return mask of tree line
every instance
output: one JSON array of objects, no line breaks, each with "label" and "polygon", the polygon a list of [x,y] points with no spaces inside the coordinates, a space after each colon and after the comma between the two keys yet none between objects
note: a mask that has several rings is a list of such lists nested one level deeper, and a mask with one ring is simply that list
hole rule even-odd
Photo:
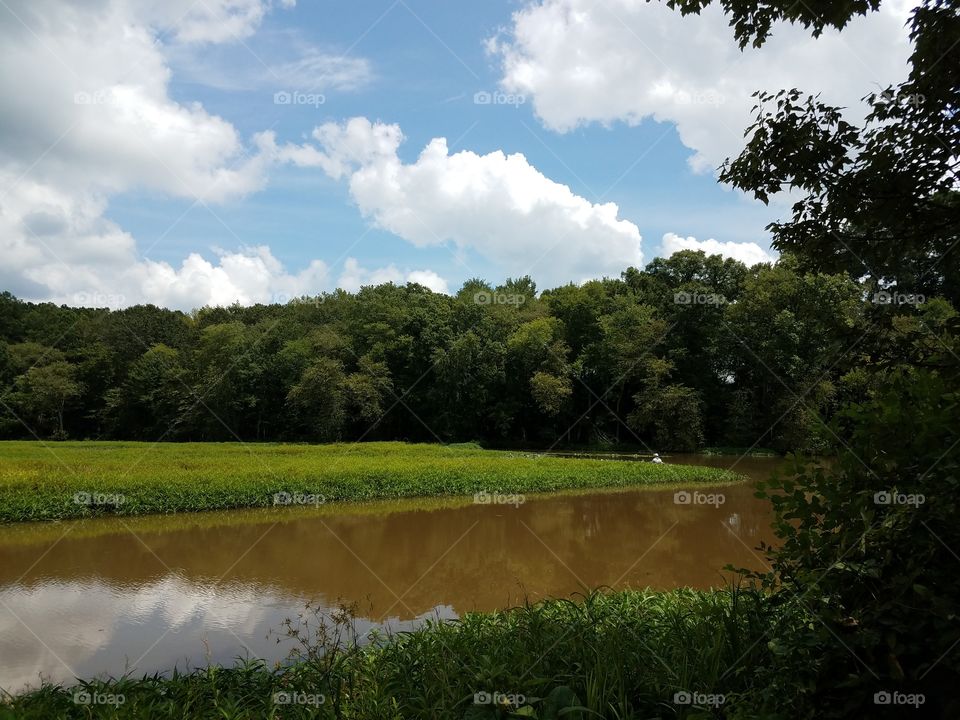
[{"label": "tree line", "polygon": [[788,254],[774,264],[746,265],[736,260],[686,250],[611,278],[539,291],[529,276],[494,286],[477,279],[467,281],[454,297],[435,293],[421,286],[387,284],[294,299],[285,304],[201,308],[189,313],[142,305],[116,311],[23,302],[6,292],[0,298],[0,377],[3,383],[0,432],[4,438],[128,439],[150,441],[324,441],[341,440],[480,441],[493,445],[538,447],[613,444],[679,451],[710,445],[817,451],[831,444],[828,421],[838,407],[864,396],[867,379],[858,369],[877,316],[944,312],[946,301],[886,292],[856,281],[845,271],[830,273],[804,269]]}]

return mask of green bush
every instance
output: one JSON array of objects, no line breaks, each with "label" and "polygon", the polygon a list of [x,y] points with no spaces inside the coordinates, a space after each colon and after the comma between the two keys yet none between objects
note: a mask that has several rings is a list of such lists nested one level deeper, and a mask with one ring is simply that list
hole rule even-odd
[{"label": "green bush", "polygon": [[[761,578],[783,610],[785,620],[771,646],[777,661],[768,668],[765,705],[782,707],[788,698],[794,708],[792,717],[902,717],[915,707],[896,702],[915,695],[924,699],[917,717],[960,717],[960,618],[957,600],[960,596],[960,425],[960,374],[953,352],[928,355],[926,362],[881,369],[872,399],[844,410],[833,431],[843,438],[840,457],[830,466],[797,462],[793,472],[763,485],[760,495],[770,498],[775,508],[780,547],[768,550],[773,569]],[[896,695],[889,705],[874,702]],[[945,335],[944,348],[954,341]]]}]

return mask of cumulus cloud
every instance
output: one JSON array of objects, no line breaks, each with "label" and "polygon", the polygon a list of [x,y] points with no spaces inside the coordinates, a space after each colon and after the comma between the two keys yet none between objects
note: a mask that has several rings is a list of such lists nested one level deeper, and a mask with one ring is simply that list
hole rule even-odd
[{"label": "cumulus cloud", "polygon": [[[154,0],[134,0],[130,4],[138,16],[152,25],[168,32],[178,41],[189,43],[219,43],[247,38],[255,32],[273,3],[268,0],[168,0],[159,3]],[[297,0],[281,0],[280,6],[286,8],[294,7]]]},{"label": "cumulus cloud", "polygon": [[163,4],[141,0],[87,0],[83,3],[64,3],[53,0],[11,0],[0,9],[0,92],[4,98],[3,129],[0,140],[0,285],[25,298],[86,305],[115,306],[146,302],[187,309],[207,304],[267,302],[329,289],[328,268],[318,260],[299,273],[288,272],[266,246],[219,252],[212,262],[193,252],[177,266],[140,257],[134,237],[104,216],[112,194],[141,189],[212,204],[260,190],[270,165],[280,160],[261,136],[246,144],[232,124],[194,103],[180,103],[170,97],[166,43],[228,43],[253,33],[271,6],[270,0],[172,0]]},{"label": "cumulus cloud", "polygon": [[402,284],[407,283],[416,283],[424,286],[437,293],[449,294],[448,286],[445,280],[436,273],[430,270],[416,270],[404,272],[398,269],[392,264],[386,267],[369,270],[362,267],[355,258],[347,258],[344,264],[344,268],[336,283],[336,287],[354,292],[367,285],[376,285],[386,283]]},{"label": "cumulus cloud", "polygon": [[759,263],[766,263],[775,262],[775,257],[755,243],[749,242],[718,241],[712,238],[700,241],[691,236],[682,237],[674,233],[667,233],[662,237],[661,255],[667,257],[681,250],[703,251],[708,255],[717,255],[738,260],[749,266]]},{"label": "cumulus cloud", "polygon": [[742,134],[752,118],[753,91],[797,87],[822,94],[825,101],[851,108],[852,120],[864,117],[860,97],[905,77],[909,48],[905,22],[909,6],[903,1],[885,3],[879,12],[854,20],[842,33],[830,30],[814,40],[803,27],[776,25],[773,36],[762,48],[739,51],[718,2],[711,4],[699,15],[682,16],[662,3],[643,0],[534,0],[513,14],[511,27],[501,36],[491,38],[487,47],[502,63],[502,85],[506,91],[525,94],[544,125],[562,133],[589,122],[638,124],[646,118],[675,123],[682,143],[695,151],[689,162],[697,172],[716,168],[727,157],[736,155],[743,146]]},{"label": "cumulus cloud", "polygon": [[[543,176],[521,153],[507,155],[499,150],[482,156],[467,150],[450,154],[445,138],[431,139],[414,163],[403,163],[397,153],[404,136],[398,126],[356,117],[344,123],[328,123],[313,130],[314,145],[274,147],[276,156],[301,165],[320,167],[334,179],[347,179],[352,198],[362,213],[380,227],[394,233],[420,248],[452,244],[460,250],[474,251],[507,275],[529,274],[549,284],[619,274],[627,265],[642,265],[641,236],[636,225],[618,217],[619,209],[615,203],[595,204],[573,193],[569,187]],[[274,141],[267,135],[260,140],[266,148]]]}]

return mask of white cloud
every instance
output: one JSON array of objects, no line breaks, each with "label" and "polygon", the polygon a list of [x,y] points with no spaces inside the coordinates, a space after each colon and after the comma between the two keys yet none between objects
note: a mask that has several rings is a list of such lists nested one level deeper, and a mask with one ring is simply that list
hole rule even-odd
[{"label": "white cloud", "polygon": [[[255,32],[271,5],[270,0],[166,0],[160,3],[153,0],[137,0],[134,4],[138,15],[152,25],[170,32],[177,41],[187,43],[221,43],[247,38]],[[279,5],[287,9],[295,6],[295,0],[283,0]]]},{"label": "white cloud", "polygon": [[676,252],[683,250],[703,251],[708,255],[717,255],[738,260],[749,266],[759,263],[774,262],[776,258],[757,244],[750,242],[723,242],[712,239],[700,241],[693,237],[682,237],[674,233],[667,233],[663,236],[660,254],[664,257],[668,257]]},{"label": "white cloud", "polygon": [[489,40],[488,49],[502,60],[502,85],[506,91],[524,94],[545,126],[563,133],[588,122],[637,124],[646,118],[676,123],[680,140],[695,152],[690,165],[699,172],[715,168],[727,157],[737,155],[743,145],[742,133],[750,122],[754,91],[795,87],[822,94],[825,101],[852,108],[851,118],[862,119],[859,99],[874,90],[905,77],[909,42],[903,25],[908,11],[904,2],[885,3],[879,12],[854,20],[842,33],[828,29],[818,40],[802,27],[779,25],[762,49],[747,48],[741,53],[718,3],[709,4],[700,15],[682,16],[662,3],[643,0],[542,0],[529,2],[512,16],[512,26],[505,35]]},{"label": "white cloud", "polygon": [[305,41],[298,33],[284,32],[261,33],[256,43],[235,43],[215,46],[179,43],[167,48],[166,56],[179,77],[184,81],[228,91],[264,91],[266,98],[280,90],[329,94],[333,91],[356,91],[370,84],[375,74],[369,59],[324,50]]},{"label": "white cloud", "polygon": [[449,294],[448,283],[435,272],[430,270],[416,270],[408,273],[406,277],[407,282],[416,283],[428,288],[436,293]]},{"label": "white cloud", "polygon": [[[122,244],[117,242],[118,252],[107,260],[95,263],[86,258],[69,265],[55,257],[48,258],[49,262],[27,269],[24,276],[46,290],[42,298],[63,304],[117,308],[147,302],[162,306],[187,310],[203,306],[283,302],[302,295],[314,295],[329,287],[327,266],[321,261],[315,260],[299,273],[289,273],[266,246],[244,248],[237,252],[218,251],[216,261],[212,262],[195,253],[190,253],[177,268],[165,262],[138,259],[132,251],[122,252]],[[118,230],[115,238],[132,246],[130,238]],[[23,294],[30,300],[30,293]]]},{"label": "white cloud", "polygon": [[137,5],[116,0],[90,0],[82,6],[38,0],[13,4],[23,24],[11,17],[0,22],[0,89],[5,99],[3,111],[5,131],[0,141],[0,157],[6,170],[80,193],[110,193],[141,187],[189,198],[199,197],[216,201],[258,190],[263,184],[263,158],[248,155],[238,132],[228,121],[207,112],[199,103],[180,104],[169,97],[170,72],[155,27],[136,13]]},{"label": "white cloud", "polygon": [[337,54],[326,53],[316,49],[310,49],[295,60],[271,66],[261,77],[262,84],[273,87],[279,84],[291,89],[306,91],[350,90],[366,85],[371,79],[373,74],[369,60],[365,58],[355,58]]},{"label": "white cloud", "polygon": [[141,189],[210,204],[241,196],[262,188],[268,167],[278,159],[258,138],[248,147],[230,122],[207,112],[199,103],[178,103],[169,94],[170,75],[164,42],[199,43],[229,42],[254,32],[271,4],[266,0],[173,0],[164,4],[139,0],[88,0],[83,3],[64,3],[51,0],[11,0],[0,9],[0,93],[4,99],[0,160],[0,286],[28,299],[107,306],[149,302],[186,309],[206,304],[253,303],[318,292],[328,287],[327,268],[316,260],[300,273],[289,273],[265,246],[218,253],[213,263],[193,252],[177,267],[139,257],[134,237],[104,216],[112,194]]},{"label": "white cloud", "polygon": [[[312,136],[320,146],[286,146],[273,150],[279,157],[303,165],[320,167],[334,179],[347,178],[351,195],[361,211],[378,225],[421,248],[453,243],[458,249],[475,251],[506,275],[530,274],[548,284],[589,279],[607,274],[618,275],[627,265],[642,265],[641,238],[637,225],[617,217],[619,209],[615,203],[595,204],[573,193],[568,186],[550,180],[531,165],[521,153],[506,155],[499,150],[482,156],[467,150],[450,154],[444,137],[431,140],[414,163],[403,163],[396,153],[403,137],[399,127],[358,117],[341,124],[329,123],[316,128]],[[260,139],[265,147],[273,143],[271,136]]]},{"label": "white cloud", "polygon": [[409,282],[422,285],[437,293],[449,294],[447,282],[436,273],[430,270],[418,270],[403,272],[398,269],[392,264],[386,267],[370,270],[362,267],[355,258],[347,258],[342,273],[337,281],[336,286],[345,290],[355,292],[363,286],[387,283],[402,284]]}]

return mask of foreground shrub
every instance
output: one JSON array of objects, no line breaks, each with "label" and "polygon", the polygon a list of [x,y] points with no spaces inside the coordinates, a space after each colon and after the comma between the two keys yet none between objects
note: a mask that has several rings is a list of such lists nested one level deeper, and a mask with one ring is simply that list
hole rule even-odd
[{"label": "foreground shrub", "polygon": [[830,466],[798,464],[793,473],[766,484],[761,493],[772,500],[778,519],[776,530],[783,543],[768,552],[773,569],[761,578],[791,621],[778,628],[766,691],[769,705],[791,696],[795,703],[794,717],[915,717],[960,718],[960,523],[960,360],[954,352],[956,337],[945,324],[933,338],[925,326],[904,321],[892,365],[878,365],[871,400],[842,411],[834,431],[842,441],[838,460]]}]

